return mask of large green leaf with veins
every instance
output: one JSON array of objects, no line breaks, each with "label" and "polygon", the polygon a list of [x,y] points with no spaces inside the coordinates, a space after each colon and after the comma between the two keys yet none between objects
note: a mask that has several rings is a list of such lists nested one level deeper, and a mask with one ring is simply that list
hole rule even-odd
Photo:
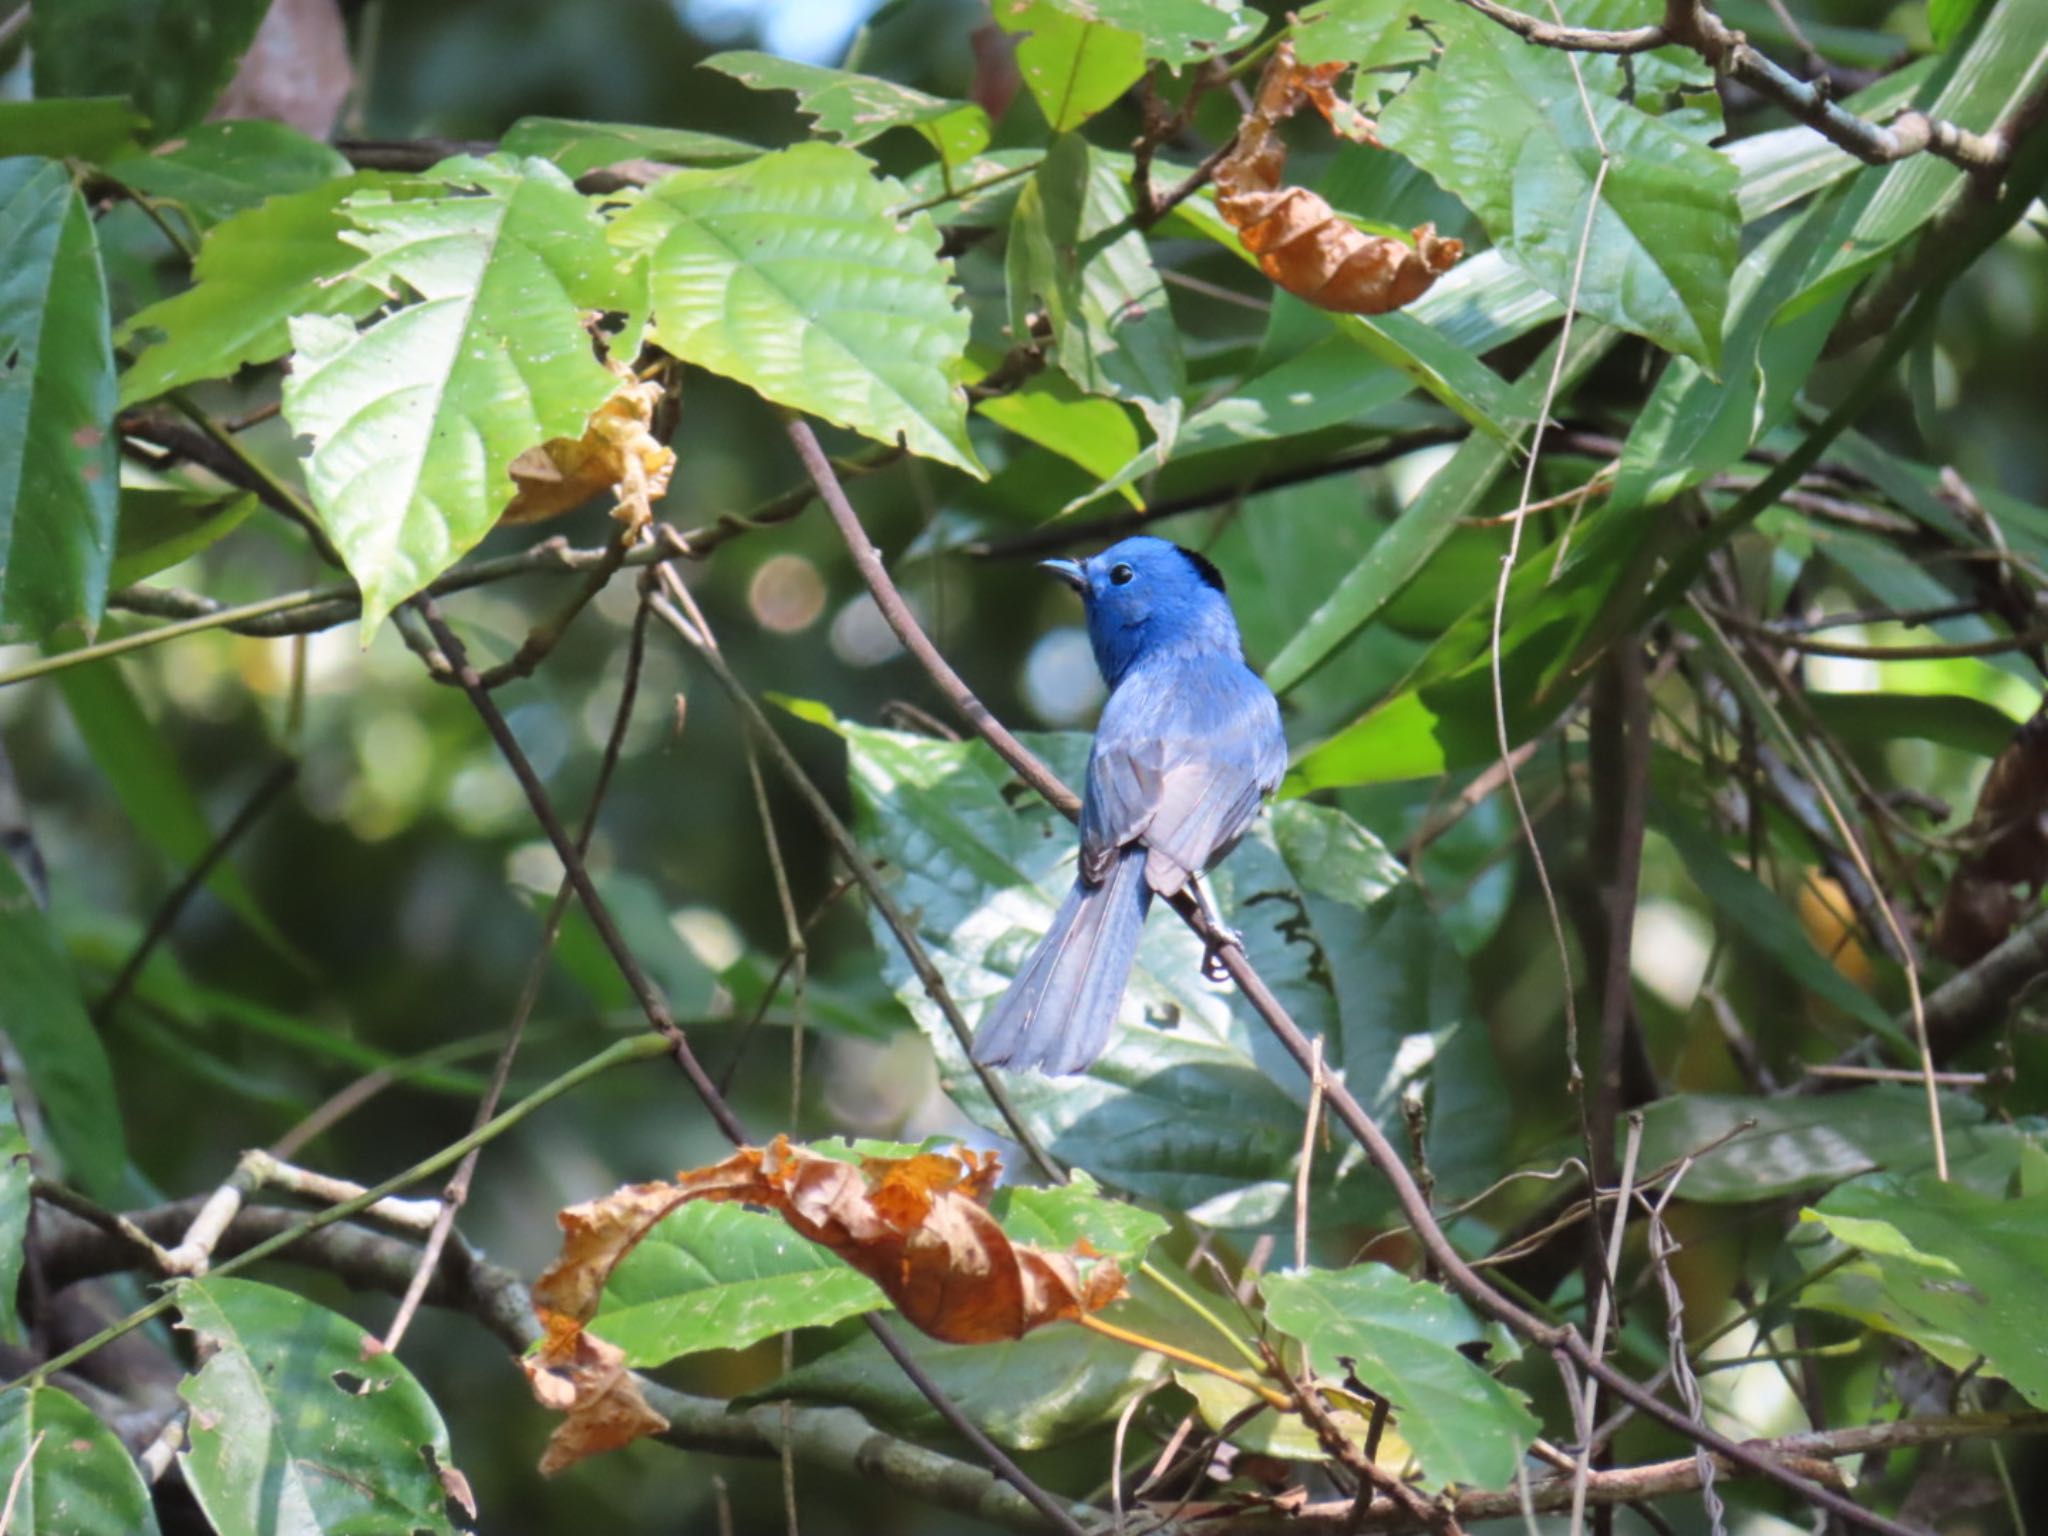
[{"label": "large green leaf with veins", "polygon": [[[1589,97],[1597,138],[1564,54],[1533,47],[1485,19],[1459,16],[1436,68],[1421,72],[1380,118],[1380,137],[1471,208],[1501,251],[1558,298],[1570,293],[1586,246],[1578,303],[1587,313],[1716,368],[1740,225],[1734,164],[1687,132],[1691,124],[1656,117],[1595,90]],[[1587,240],[1587,205],[1598,185],[1599,202]],[[1603,143],[1611,159],[1604,179],[1598,177]]]},{"label": "large green leaf with veins", "polygon": [[2048,1196],[2038,1192],[2008,1199],[1922,1174],[1915,1177],[1875,1176],[1847,1183],[1801,1215],[1864,1256],[1803,1295],[1799,1304],[1845,1314],[1886,1332],[1913,1339],[1958,1369],[1981,1355],[1983,1373],[2009,1381],[2034,1408],[2048,1407],[2048,1356],[2041,1344],[2041,1319],[2048,1306]]},{"label": "large green leaf with veins", "polygon": [[1143,74],[1146,62],[1146,41],[1135,33],[1075,14],[1051,0],[1032,0],[1028,3],[1003,3],[994,7],[995,20],[1007,31],[1021,34],[1016,51],[1017,65],[1027,88],[1054,132],[1069,132],[1120,98]]},{"label": "large green leaf with veins", "polygon": [[822,1325],[889,1305],[877,1286],[828,1250],[797,1235],[781,1218],[732,1205],[690,1202],[665,1215],[624,1258],[609,1277],[590,1330],[624,1350],[628,1365],[642,1368],[711,1349],[740,1349],[785,1330]]},{"label": "large green leaf with veins", "polygon": [[507,467],[520,452],[554,437],[579,437],[590,413],[614,386],[581,322],[585,310],[611,307],[622,282],[595,211],[558,169],[542,160],[451,161],[435,172],[447,185],[435,194],[400,199],[375,188],[349,197],[344,210],[357,227],[343,237],[369,254],[354,277],[415,301],[363,328],[328,314],[299,315],[289,323],[295,364],[282,392],[285,417],[312,444],[306,474],[316,513],[362,589],[365,641],[385,615],[481,540],[512,496]]},{"label": "large green leaf with veins", "polygon": [[908,200],[898,182],[875,176],[870,161],[851,149],[812,142],[727,169],[680,171],[664,179],[611,227],[620,250],[647,253],[651,273],[655,339],[683,360],[738,380],[771,400],[892,444],[900,437],[911,451],[983,476],[966,433],[966,396],[960,384],[970,321],[956,304],[950,264],[938,255],[938,230],[924,213],[900,219],[893,211]]}]

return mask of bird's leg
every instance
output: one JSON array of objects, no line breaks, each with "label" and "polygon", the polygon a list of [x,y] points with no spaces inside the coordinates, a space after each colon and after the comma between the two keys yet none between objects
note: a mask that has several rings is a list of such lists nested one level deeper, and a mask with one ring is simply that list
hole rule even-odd
[{"label": "bird's leg", "polygon": [[1206,930],[1202,974],[1207,981],[1219,982],[1229,979],[1221,960],[1221,951],[1230,947],[1243,951],[1243,935],[1226,924],[1205,881],[1199,876],[1192,876],[1189,882],[1199,908],[1205,919]]}]

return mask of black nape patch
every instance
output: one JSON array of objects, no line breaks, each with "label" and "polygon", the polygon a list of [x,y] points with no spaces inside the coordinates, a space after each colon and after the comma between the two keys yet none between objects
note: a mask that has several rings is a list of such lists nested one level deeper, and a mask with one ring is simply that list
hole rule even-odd
[{"label": "black nape patch", "polygon": [[1205,584],[1220,592],[1226,592],[1225,581],[1219,569],[1201,553],[1176,545],[1175,547],[1190,563]]}]

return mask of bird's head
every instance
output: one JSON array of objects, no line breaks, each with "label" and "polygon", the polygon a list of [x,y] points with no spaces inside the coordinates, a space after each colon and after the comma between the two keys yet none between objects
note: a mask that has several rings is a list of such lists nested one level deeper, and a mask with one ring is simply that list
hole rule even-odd
[{"label": "bird's head", "polygon": [[1076,589],[1084,601],[1090,639],[1105,680],[1113,687],[1132,664],[1155,650],[1243,654],[1220,572],[1205,556],[1153,536],[1137,536],[1123,540],[1086,560],[1046,560],[1040,565]]}]

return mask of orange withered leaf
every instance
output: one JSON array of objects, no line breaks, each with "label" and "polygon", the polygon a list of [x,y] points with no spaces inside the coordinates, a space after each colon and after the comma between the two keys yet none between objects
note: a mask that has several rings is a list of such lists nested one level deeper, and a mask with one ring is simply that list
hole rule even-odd
[{"label": "orange withered leaf", "polygon": [[621,383],[592,414],[581,438],[556,438],[519,454],[508,468],[518,491],[499,520],[512,525],[556,518],[608,489],[617,498],[613,516],[637,528],[652,519],[651,502],[667,494],[676,455],[652,434],[654,411],[665,392],[658,382],[640,379],[621,364],[609,364]]},{"label": "orange withered leaf", "polygon": [[1214,170],[1218,209],[1269,278],[1291,293],[1324,309],[1353,314],[1379,314],[1404,306],[1428,290],[1462,256],[1462,241],[1437,236],[1433,223],[1413,229],[1413,243],[1364,232],[1335,213],[1326,200],[1305,188],[1284,185],[1287,150],[1278,126],[1304,105],[1313,105],[1338,133],[1362,142],[1374,143],[1371,125],[1337,97],[1331,85],[1342,65],[1301,66],[1290,44],[1282,40],[1269,61],[1252,108],[1242,122],[1235,145]]},{"label": "orange withered leaf", "polygon": [[539,1404],[567,1415],[551,1436],[538,1467],[544,1475],[553,1475],[591,1456],[619,1448],[668,1428],[668,1420],[648,1405],[619,1348],[585,1331],[580,1321],[537,1306],[545,1330],[538,1349],[520,1362]]},{"label": "orange withered leaf", "polygon": [[[723,1162],[677,1175],[675,1182],[632,1185],[561,1212],[563,1251],[534,1285],[533,1298],[547,1336],[526,1369],[542,1404],[584,1414],[576,1445],[605,1439],[633,1422],[637,1395],[628,1403],[620,1394],[632,1384],[615,1349],[584,1333],[615,1267],[670,1211],[691,1200],[740,1202],[776,1213],[798,1234],[829,1249],[876,1283],[910,1324],[944,1342],[970,1344],[1014,1339],[1038,1327],[1098,1310],[1124,1295],[1119,1267],[1083,1244],[1068,1254],[1012,1243],[985,1206],[1001,1169],[998,1157],[969,1151],[844,1162],[797,1147],[780,1136],[768,1148],[741,1148]],[[579,1447],[569,1460],[594,1453]]]}]

